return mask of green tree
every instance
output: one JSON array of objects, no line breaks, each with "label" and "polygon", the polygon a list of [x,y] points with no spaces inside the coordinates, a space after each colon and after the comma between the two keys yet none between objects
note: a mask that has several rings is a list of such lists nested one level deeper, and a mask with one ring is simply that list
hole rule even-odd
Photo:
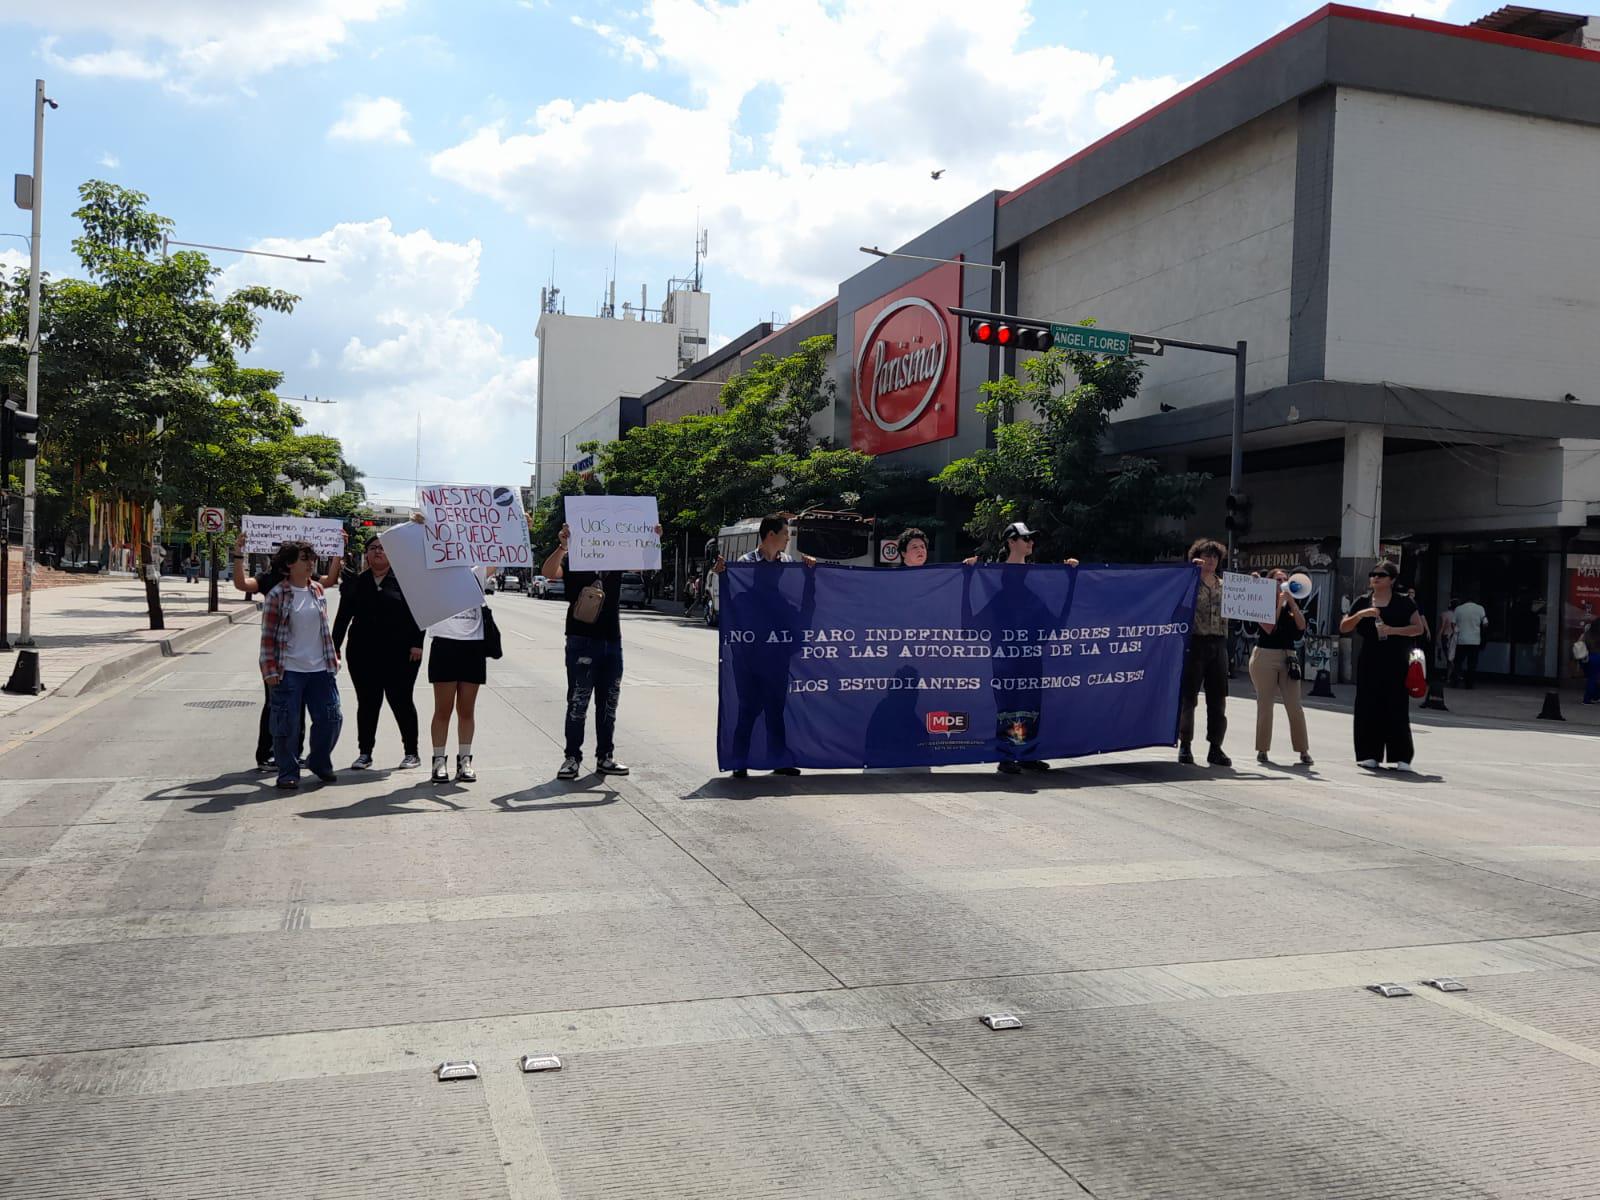
[{"label": "green tree", "polygon": [[719,395],[724,411],[639,427],[599,450],[598,471],[610,493],[657,496],[666,539],[685,534],[701,540],[732,520],[772,511],[843,506],[847,495],[866,492],[876,476],[871,456],[814,442],[813,417],[834,405],[836,391],[829,372],[834,339],[823,336],[806,340],[795,353],[782,357],[766,354],[726,384]]},{"label": "green tree", "polygon": [[[297,298],[277,289],[250,286],[219,297],[214,286],[219,272],[201,252],[163,253],[173,222],[149,210],[147,195],[92,180],[79,188],[81,234],[72,244],[89,278],[46,280],[42,289],[40,407],[45,435],[41,448],[58,502],[69,463],[74,500],[92,493],[129,500],[144,509],[156,502],[179,514],[203,503],[225,503],[232,511],[285,511],[294,503],[286,482],[325,483],[339,475],[343,458],[336,439],[300,434],[301,415],[276,399],[277,374],[241,369],[237,357],[252,346],[264,313],[291,313]],[[0,332],[16,333],[25,320],[26,273],[5,280]],[[146,579],[151,628],[163,628],[158,586]],[[151,531],[143,532],[140,565],[149,568]]]},{"label": "green tree", "polygon": [[[1074,556],[1088,560],[1140,562],[1182,550],[1182,538],[1169,524],[1190,514],[1204,475],[1166,473],[1155,460],[1127,455],[1107,464],[1101,446],[1113,415],[1137,394],[1142,380],[1143,361],[1055,349],[1023,363],[1023,378],[1009,377],[985,384],[979,414],[996,421],[995,445],[948,465],[934,480],[945,491],[975,502],[974,516],[964,528],[983,544],[998,547],[1005,524],[1020,519],[1041,531],[1040,560]],[[1016,420],[1018,412],[1033,414],[1034,420]]]}]

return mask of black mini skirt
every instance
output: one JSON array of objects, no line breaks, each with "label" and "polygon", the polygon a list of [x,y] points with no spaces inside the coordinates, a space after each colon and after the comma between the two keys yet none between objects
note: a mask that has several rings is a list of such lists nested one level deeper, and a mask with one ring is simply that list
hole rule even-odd
[{"label": "black mini skirt", "polygon": [[428,679],[430,683],[463,683],[484,684],[486,680],[486,662],[485,643],[481,640],[469,641],[432,637],[428,664]]}]

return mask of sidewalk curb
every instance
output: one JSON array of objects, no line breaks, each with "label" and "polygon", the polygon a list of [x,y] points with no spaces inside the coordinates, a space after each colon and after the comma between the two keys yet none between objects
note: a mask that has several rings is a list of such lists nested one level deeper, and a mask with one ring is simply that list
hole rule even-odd
[{"label": "sidewalk curb", "polygon": [[259,610],[255,604],[235,610],[206,615],[204,619],[186,628],[175,631],[163,639],[131,648],[102,661],[83,666],[58,687],[50,689],[56,696],[75,697],[120,678],[160,658],[177,656],[184,648],[218,630],[256,616]]}]

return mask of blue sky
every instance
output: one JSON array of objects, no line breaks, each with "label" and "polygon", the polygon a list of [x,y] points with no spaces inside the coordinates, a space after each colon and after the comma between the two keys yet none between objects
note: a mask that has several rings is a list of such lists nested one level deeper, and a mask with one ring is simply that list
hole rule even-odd
[{"label": "blue sky", "polygon": [[[658,304],[666,279],[691,268],[696,212],[708,228],[714,342],[777,312],[781,318],[810,308],[861,265],[858,244],[894,245],[993,187],[1012,187],[1313,10],[1310,2],[1038,3],[1010,0],[822,4],[806,0],[638,0],[626,6],[517,0],[56,0],[51,6],[2,0],[0,156],[12,172],[30,169],[32,79],[42,76],[61,109],[48,115],[44,268],[70,274],[76,184],[97,176],[146,192],[186,240],[314,253],[326,266],[215,255],[228,286],[267,280],[305,297],[295,315],[268,317],[254,360],[286,372],[284,392],[337,398],[338,406],[306,406],[310,427],[340,435],[377,496],[409,496],[420,411],[425,479],[525,483],[533,444],[537,297],[552,268],[574,314],[597,306],[616,246],[619,302],[646,284]],[[1467,21],[1494,7],[1447,0],[1384,0],[1369,7]],[[26,263],[24,241],[0,236],[0,264]],[[28,215],[13,208],[0,233],[26,232]]]}]

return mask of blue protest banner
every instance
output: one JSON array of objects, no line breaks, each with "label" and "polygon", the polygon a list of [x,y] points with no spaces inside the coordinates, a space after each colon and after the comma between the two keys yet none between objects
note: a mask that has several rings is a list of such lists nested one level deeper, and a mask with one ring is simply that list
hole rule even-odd
[{"label": "blue protest banner", "polygon": [[758,563],[728,565],[721,588],[718,754],[721,769],[887,767],[1058,758],[1175,743],[1182,669],[1199,573],[1191,566],[932,565],[919,568],[881,569]]}]

